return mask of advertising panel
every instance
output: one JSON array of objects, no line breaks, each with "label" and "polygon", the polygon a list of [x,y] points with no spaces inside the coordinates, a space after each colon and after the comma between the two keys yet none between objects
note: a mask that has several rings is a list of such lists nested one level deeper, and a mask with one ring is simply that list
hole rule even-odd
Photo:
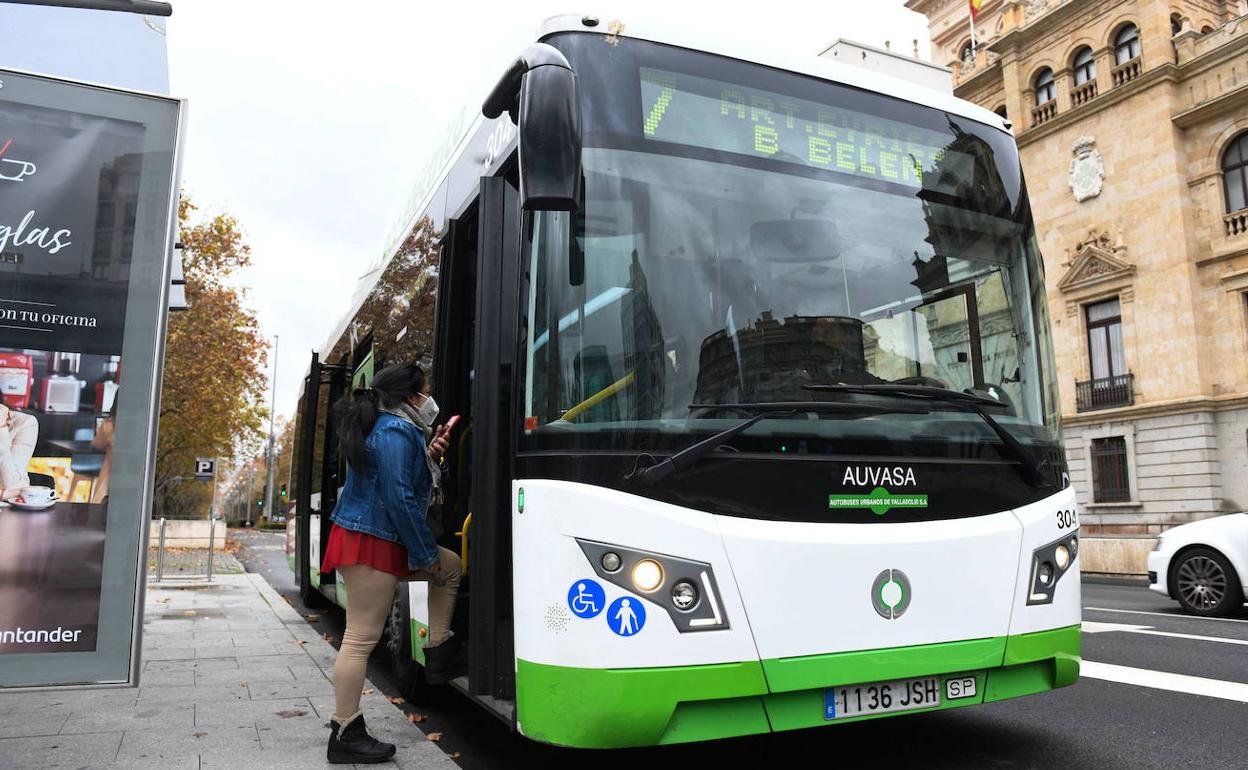
[{"label": "advertising panel", "polygon": [[150,506],[154,431],[176,205],[177,149],[182,103],[170,98],[126,92],[0,70],[0,687],[132,683],[136,677],[142,566]]}]

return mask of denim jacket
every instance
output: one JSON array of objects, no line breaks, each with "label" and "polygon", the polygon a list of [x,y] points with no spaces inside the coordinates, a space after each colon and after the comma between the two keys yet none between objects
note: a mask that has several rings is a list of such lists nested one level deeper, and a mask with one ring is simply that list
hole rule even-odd
[{"label": "denim jacket", "polygon": [[331,517],[334,523],[345,529],[365,533],[403,545],[408,551],[408,567],[414,570],[430,566],[439,558],[436,541],[426,519],[432,484],[431,475],[425,461],[426,443],[421,430],[411,423],[393,415],[381,413],[365,442],[365,467],[361,473],[348,465],[345,485]]}]

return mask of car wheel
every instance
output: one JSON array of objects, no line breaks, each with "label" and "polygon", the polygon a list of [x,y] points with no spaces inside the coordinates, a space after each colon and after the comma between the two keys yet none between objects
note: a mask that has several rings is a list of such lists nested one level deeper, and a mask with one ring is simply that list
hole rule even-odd
[{"label": "car wheel", "polygon": [[411,623],[406,584],[399,582],[382,639],[385,658],[395,679],[396,686],[402,696],[410,700],[415,698],[424,681],[421,671],[421,666],[412,658]]},{"label": "car wheel", "polygon": [[1239,609],[1243,602],[1242,590],[1233,568],[1223,555],[1210,548],[1199,547],[1181,553],[1171,567],[1173,578],[1174,595],[1184,610],[1192,614],[1204,616],[1225,616]]}]

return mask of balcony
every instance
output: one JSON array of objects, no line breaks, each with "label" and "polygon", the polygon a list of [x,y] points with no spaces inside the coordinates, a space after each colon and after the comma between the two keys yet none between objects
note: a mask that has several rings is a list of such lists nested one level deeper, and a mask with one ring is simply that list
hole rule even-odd
[{"label": "balcony", "polygon": [[1248,234],[1248,209],[1241,209],[1224,216],[1225,236],[1229,238],[1238,236]]},{"label": "balcony", "polygon": [[1109,377],[1076,382],[1077,412],[1084,412],[1133,405],[1134,401],[1133,382],[1133,373],[1128,373]]},{"label": "balcony", "polygon": [[1098,95],[1097,84],[1095,80],[1091,80],[1071,90],[1070,93],[1071,103],[1073,107],[1077,107],[1087,103]]},{"label": "balcony", "polygon": [[1051,100],[1032,108],[1032,127],[1038,126],[1046,122],[1056,116],[1057,112],[1056,100]]},{"label": "balcony", "polygon": [[1111,71],[1112,81],[1115,87],[1121,86],[1133,80],[1139,76],[1141,72],[1141,59],[1137,57],[1117,66]]}]

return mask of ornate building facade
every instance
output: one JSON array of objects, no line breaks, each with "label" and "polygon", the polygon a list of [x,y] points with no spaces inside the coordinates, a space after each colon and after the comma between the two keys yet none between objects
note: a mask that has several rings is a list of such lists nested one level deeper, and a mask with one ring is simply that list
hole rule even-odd
[{"label": "ornate building facade", "polygon": [[1046,265],[1046,286],[1053,319],[1066,451],[1084,515],[1084,571],[1140,575],[1157,533],[1180,522],[1248,509],[1248,20],[1243,3],[1215,0],[986,0],[976,20],[977,45],[972,50],[967,0],[909,0],[906,6],[928,17],[934,60],[953,69],[955,94],[1008,117],[1016,133]]}]

